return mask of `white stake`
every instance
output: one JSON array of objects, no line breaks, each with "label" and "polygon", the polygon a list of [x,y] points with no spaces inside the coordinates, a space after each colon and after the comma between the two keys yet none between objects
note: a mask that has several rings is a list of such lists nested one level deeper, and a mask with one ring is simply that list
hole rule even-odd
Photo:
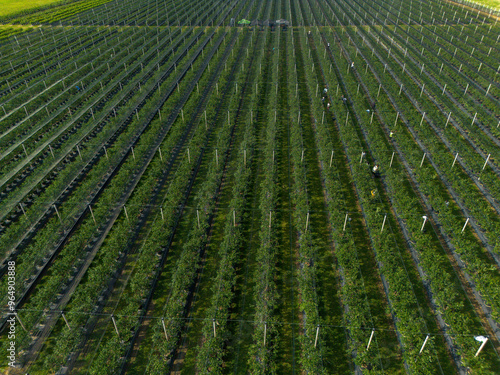
[{"label": "white stake", "polygon": [[445,84],[442,92],[442,95],[444,95],[446,88],[447,84]]},{"label": "white stake", "polygon": [[53,206],[58,217],[60,222],[62,222],[61,217],[57,208],[55,204],[53,204]]},{"label": "white stake", "polygon": [[304,148],[302,151],[301,158],[301,162],[303,162],[304,156]]},{"label": "white stake", "polygon": [[344,224],[343,229],[343,231],[345,231],[348,217],[348,213],[346,213]]},{"label": "white stake", "polygon": [[421,217],[424,219],[423,222],[421,229],[421,231],[423,231],[425,224],[427,220],[427,215],[426,217],[425,215]]},{"label": "white stake", "polygon": [[23,207],[22,203],[19,203],[19,205],[25,217],[27,217],[26,213]]},{"label": "white stake", "polygon": [[491,154],[488,154],[487,158],[483,166],[482,170],[484,170],[489,160]]},{"label": "white stake", "polygon": [[20,319],[18,314],[19,313],[15,312],[15,315],[21,326],[24,330],[24,331],[28,332]]},{"label": "white stake", "polygon": [[446,128],[449,122],[451,115],[451,111],[448,115],[447,122],[446,120],[445,128]]},{"label": "white stake", "polygon": [[375,329],[373,329],[371,333],[367,347],[366,351],[367,350],[368,350],[371,344],[372,339],[374,335]]},{"label": "white stake", "polygon": [[467,224],[468,224],[469,220],[469,218],[467,218],[465,223],[463,227],[461,232],[463,233],[465,229]]},{"label": "white stake", "polygon": [[426,112],[423,112],[423,113],[421,120],[420,125],[421,127],[424,120]]},{"label": "white stake", "polygon": [[332,150],[330,161],[330,168],[332,165],[333,157],[334,155],[334,151]]},{"label": "white stake", "polygon": [[136,160],[135,155],[134,149],[135,148],[131,147],[131,151],[133,156],[133,159]]},{"label": "white stake", "polygon": [[90,205],[90,203],[88,206],[92,217],[95,224],[96,224],[96,222],[94,214],[92,209]]},{"label": "white stake", "polygon": [[464,91],[464,95],[466,95],[469,85],[468,82]]},{"label": "white stake", "polygon": [[187,151],[188,159],[188,163],[190,163],[190,152],[188,147]]},{"label": "white stake", "polygon": [[385,214],[384,217],[381,229],[381,233],[382,233],[384,228],[387,216],[387,214]]},{"label": "white stake", "polygon": [[365,154],[365,152],[362,152],[360,158],[360,165],[362,162],[363,158]]},{"label": "white stake", "polygon": [[307,212],[306,220],[305,231],[306,232],[307,232],[309,219],[309,212]]},{"label": "white stake", "polygon": [[475,121],[477,116],[477,112],[476,112],[472,121],[471,125],[473,125]]},{"label": "white stake", "polygon": [[168,337],[165,325],[164,319],[162,316],[162,324],[164,332],[166,339],[167,341],[168,339]]},{"label": "white stake", "polygon": [[392,154],[390,163],[390,167],[392,167],[393,160],[395,153],[394,151]]},{"label": "white stake", "polygon": [[163,220],[164,220],[164,216],[163,209],[164,208],[160,207],[160,211],[162,219]]},{"label": "white stake", "polygon": [[236,226],[235,217],[235,211],[233,208],[233,226],[235,227]]},{"label": "white stake", "polygon": [[420,167],[422,167],[426,154],[425,152],[421,161]]},{"label": "white stake", "polygon": [[458,151],[457,153],[452,164],[451,168],[453,168],[458,157]]},{"label": "white stake", "polygon": [[272,211],[270,211],[269,216],[269,228],[271,228],[271,223],[272,215]]},{"label": "white stake", "polygon": [[318,324],[317,327],[315,341],[314,347],[316,348],[317,347],[317,343],[319,334],[319,330],[320,326]]},{"label": "white stake", "polygon": [[488,340],[488,338],[486,338],[482,343],[475,355],[476,358],[482,350],[486,344]]},{"label": "white stake", "polygon": [[115,319],[113,315],[111,315],[111,318],[115,329],[117,333],[118,337],[120,337],[118,329],[116,323]]},{"label": "white stake", "polygon": [[424,349],[425,346],[430,336],[428,335],[427,335],[421,348],[419,352],[419,356],[421,354]]},{"label": "white stake", "polygon": [[126,207],[127,206],[123,206],[125,215],[127,219],[128,221],[129,219],[128,213]]},{"label": "white stake", "polygon": [[399,112],[397,112],[396,119],[395,118],[394,126],[396,126],[399,116]]},{"label": "white stake", "polygon": [[213,325],[214,337],[216,337],[216,326],[215,319],[213,319]]},{"label": "white stake", "polygon": [[109,158],[106,147],[104,146],[103,146],[105,154],[107,159],[109,159]]},{"label": "white stake", "polygon": [[63,311],[61,311],[61,314],[69,330],[70,329],[71,331],[71,328],[65,316]]},{"label": "white stake", "polygon": [[267,323],[264,323],[264,346],[266,346],[267,329]]}]

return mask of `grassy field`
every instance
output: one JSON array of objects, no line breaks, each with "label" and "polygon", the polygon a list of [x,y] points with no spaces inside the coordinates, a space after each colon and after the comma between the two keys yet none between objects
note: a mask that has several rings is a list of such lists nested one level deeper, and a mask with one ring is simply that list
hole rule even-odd
[{"label": "grassy field", "polygon": [[21,0],[0,0],[0,16],[5,16],[13,14],[18,13],[24,10],[28,10],[44,6],[50,5],[54,3],[61,3],[61,0],[33,0],[29,1]]},{"label": "grassy field", "polygon": [[500,0],[474,0],[475,3],[491,7],[492,8],[499,9],[500,11]]}]

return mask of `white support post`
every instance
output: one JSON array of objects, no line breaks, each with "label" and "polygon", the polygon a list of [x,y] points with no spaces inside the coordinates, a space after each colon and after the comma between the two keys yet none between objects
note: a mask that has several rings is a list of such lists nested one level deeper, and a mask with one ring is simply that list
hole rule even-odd
[{"label": "white support post", "polygon": [[421,354],[424,349],[427,342],[430,336],[431,335],[427,335],[419,352],[419,356]]},{"label": "white support post", "polygon": [[343,231],[345,231],[348,218],[348,213],[346,213],[344,224],[343,229]]},{"label": "white support post", "polygon": [[90,204],[88,206],[92,217],[94,222],[94,224],[95,224],[97,225],[93,211]]},{"label": "white support post", "polygon": [[25,332],[28,332],[24,325],[23,324],[17,312],[15,312],[15,315],[22,328],[23,328]]},{"label": "white support post", "polygon": [[27,217],[26,213],[23,207],[22,203],[19,203],[19,205],[25,217]]},{"label": "white support post", "polygon": [[334,153],[334,152],[332,149],[330,161],[330,165],[329,165],[331,168],[333,159]]},{"label": "white support post", "polygon": [[453,168],[455,164],[458,157],[458,151],[457,153],[452,164],[451,168]]},{"label": "white support post", "polygon": [[421,97],[423,93],[425,87],[425,83],[423,83],[422,86],[420,96]]},{"label": "white support post", "polygon": [[382,233],[384,228],[387,217],[387,214],[385,214],[384,217],[381,229],[381,233]]},{"label": "white support post", "polygon": [[308,229],[309,217],[309,212],[307,212],[306,220],[305,231],[306,233]]},{"label": "white support post", "polygon": [[427,216],[423,215],[425,216],[422,216],[423,220],[423,225],[422,223],[421,231],[423,231],[425,224],[427,220]]},{"label": "white support post", "polygon": [[272,215],[272,211],[270,211],[269,214],[269,228],[271,228]]},{"label": "white support post", "polygon": [[484,170],[489,160],[491,154],[488,154],[487,158],[483,166],[482,170]]},{"label": "white support post", "polygon": [[365,152],[362,152],[360,158],[360,165],[362,162],[363,158],[365,154]]},{"label": "white support post", "polygon": [[235,215],[235,211],[233,208],[233,226],[235,227],[236,226]]},{"label": "white support post", "polygon": [[452,112],[449,112],[445,126],[445,128],[446,128],[449,122]]},{"label": "white support post", "polygon": [[162,153],[161,152],[161,148],[158,148],[159,156],[160,156],[160,160],[163,161]]},{"label": "white support post", "polygon": [[304,156],[304,149],[302,149],[301,160],[301,162],[303,162]]},{"label": "white support post", "polygon": [[213,320],[213,325],[214,337],[216,337],[216,323],[214,318]]},{"label": "white support post", "polygon": [[168,339],[168,337],[165,324],[163,316],[162,319],[161,319],[164,332],[166,339],[167,341]]},{"label": "white support post", "polygon": [[188,147],[187,151],[188,161],[188,163],[192,162],[190,160],[190,152]]},{"label": "white support post", "polygon": [[134,149],[132,145],[131,150],[133,156],[134,162],[136,160],[135,155]]},{"label": "white support post", "polygon": [[206,109],[204,112],[205,124],[206,130],[208,130],[207,119]]},{"label": "white support post", "polygon": [[486,338],[482,343],[475,355],[476,358],[482,350],[486,344],[488,340],[488,338]]},{"label": "white support post", "polygon": [[370,334],[369,342],[368,342],[366,350],[368,350],[371,344],[375,331],[375,329],[372,329],[371,336]]},{"label": "white support post", "polygon": [[426,154],[425,152],[421,161],[420,168],[421,168],[425,159]]},{"label": "white support post", "polygon": [[399,112],[397,112],[396,119],[395,118],[394,126],[396,126],[399,116]]},{"label": "white support post", "polygon": [[322,122],[320,123],[324,124],[324,121],[325,113],[323,110],[322,118]]},{"label": "white support post", "polygon": [[473,125],[475,121],[477,116],[477,112],[476,112],[472,121],[471,125]]},{"label": "white support post", "polygon": [[394,157],[395,153],[396,152],[393,152],[391,157],[390,166],[391,168],[392,166]]},{"label": "white support post", "polygon": [[164,208],[160,207],[160,211],[162,219],[163,220],[164,220],[164,216],[163,209]]},{"label": "white support post", "polygon": [[129,219],[128,213],[126,207],[127,206],[123,206],[125,215],[127,219],[128,221]]},{"label": "white support post", "polygon": [[118,336],[119,338],[120,336],[116,323],[115,319],[113,315],[111,315],[111,318],[115,329]]},{"label": "white support post", "polygon": [[107,159],[109,159],[109,158],[106,147],[104,146],[103,146],[105,154]]},{"label": "white support post", "polygon": [[69,330],[70,329],[71,331],[71,328],[65,316],[63,311],[61,311],[61,314]]},{"label": "white support post", "polygon": [[491,83],[490,83],[487,89],[485,96],[487,96],[491,87]]},{"label": "white support post", "polygon": [[60,214],[55,204],[53,204],[53,206],[60,222],[62,222]]},{"label": "white support post", "polygon": [[465,223],[463,227],[461,232],[463,233],[469,221],[469,218],[467,218]]},{"label": "white support post", "polygon": [[424,120],[426,112],[423,112],[423,113],[419,127],[420,125],[421,127]]},{"label": "white support post", "polygon": [[464,95],[466,95],[469,85],[469,84],[468,82],[464,91]]},{"label": "white support post", "polygon": [[319,330],[320,326],[318,324],[317,327],[315,341],[314,347],[316,348],[317,347],[317,343],[319,334]]}]

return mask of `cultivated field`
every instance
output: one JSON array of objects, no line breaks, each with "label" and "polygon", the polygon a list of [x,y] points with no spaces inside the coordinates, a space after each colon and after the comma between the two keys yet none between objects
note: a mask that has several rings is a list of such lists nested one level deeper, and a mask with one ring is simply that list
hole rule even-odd
[{"label": "cultivated field", "polygon": [[440,0],[419,1],[347,0],[84,0],[5,17],[0,26],[0,230],[1,374],[34,374],[500,374],[500,32],[499,13],[483,7]]}]

